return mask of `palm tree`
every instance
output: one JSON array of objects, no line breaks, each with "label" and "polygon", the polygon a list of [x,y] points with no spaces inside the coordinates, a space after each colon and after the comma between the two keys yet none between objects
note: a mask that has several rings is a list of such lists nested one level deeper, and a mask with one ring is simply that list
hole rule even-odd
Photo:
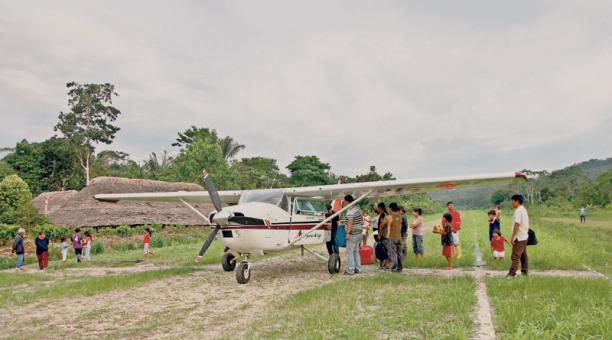
[{"label": "palm tree", "polygon": [[150,154],[149,159],[144,162],[143,167],[148,174],[150,178],[159,179],[164,172],[168,169],[173,160],[173,158],[169,155],[168,151],[164,150],[160,156],[159,156],[154,152]]},{"label": "palm tree", "polygon": [[245,145],[240,144],[231,137],[227,136],[219,140],[223,155],[226,160],[228,160],[236,156],[238,152],[239,152],[245,148]]}]

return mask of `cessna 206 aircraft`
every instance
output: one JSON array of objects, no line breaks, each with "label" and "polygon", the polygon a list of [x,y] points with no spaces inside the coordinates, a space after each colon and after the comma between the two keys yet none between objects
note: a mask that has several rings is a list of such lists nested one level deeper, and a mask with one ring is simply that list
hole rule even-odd
[{"label": "cessna 206 aircraft", "polygon": [[[212,232],[204,243],[196,260],[201,258],[217,235],[221,231],[220,239],[226,250],[222,260],[222,266],[225,271],[236,271],[237,283],[244,284],[250,280],[252,266],[248,261],[249,255],[259,255],[298,246],[328,262],[328,271],[332,274],[338,273],[341,265],[339,254],[332,254],[328,259],[310,250],[304,246],[323,243],[331,237],[331,219],[368,197],[372,198],[473,187],[505,182],[517,179],[528,180],[523,173],[507,173],[418,179],[414,180],[397,180],[316,186],[274,189],[235,191],[217,191],[211,178],[203,171],[207,191],[187,192],[183,191],[175,192],[99,194],[94,196],[98,200],[107,201],[131,200],[181,202],[201,217],[205,223],[213,227]],[[349,194],[355,197],[354,201],[328,217],[324,217],[326,203],[334,199],[340,199]],[[191,205],[191,203],[212,203],[215,209],[208,217]],[[223,207],[222,202],[230,206]]]}]

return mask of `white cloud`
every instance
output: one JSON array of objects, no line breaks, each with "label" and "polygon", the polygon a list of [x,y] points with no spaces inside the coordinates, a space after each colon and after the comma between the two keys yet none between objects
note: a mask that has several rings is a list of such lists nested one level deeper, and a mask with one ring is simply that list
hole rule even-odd
[{"label": "white cloud", "polygon": [[[112,147],[124,150],[141,160],[150,152],[168,148],[178,131],[193,125],[213,127],[247,145],[244,155],[264,155],[276,158],[285,166],[295,154],[316,154],[333,165],[336,173],[356,174],[372,164],[403,177],[464,172],[515,170],[522,167],[554,167],[592,157],[610,156],[611,135],[600,133],[602,126],[610,126],[612,71],[612,5],[605,1],[582,3],[537,1],[497,4],[486,1],[466,2],[379,3],[375,2],[291,3],[285,1],[200,3],[146,2],[111,2],[103,7],[81,2],[65,2],[0,5],[0,116],[0,145],[9,145],[23,138],[34,140],[47,138],[66,100],[64,84],[68,81],[115,83],[121,96],[115,103],[124,113],[118,122],[122,129]],[[585,143],[591,147],[568,158],[567,145]],[[526,165],[519,155],[531,155]]]}]

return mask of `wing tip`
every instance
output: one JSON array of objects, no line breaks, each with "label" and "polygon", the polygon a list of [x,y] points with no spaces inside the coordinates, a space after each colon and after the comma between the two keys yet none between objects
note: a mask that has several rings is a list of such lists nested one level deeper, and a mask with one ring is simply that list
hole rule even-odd
[{"label": "wing tip", "polygon": [[520,172],[515,172],[515,178],[520,178],[526,180],[524,181],[528,181],[529,180],[527,176],[527,175],[522,172],[518,171]]}]

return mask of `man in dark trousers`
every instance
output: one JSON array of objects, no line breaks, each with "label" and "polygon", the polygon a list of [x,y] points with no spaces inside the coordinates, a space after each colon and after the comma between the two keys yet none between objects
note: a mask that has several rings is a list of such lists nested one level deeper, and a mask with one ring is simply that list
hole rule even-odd
[{"label": "man in dark trousers", "polygon": [[515,277],[518,269],[519,261],[521,265],[521,271],[523,275],[528,275],[528,267],[527,246],[529,227],[529,219],[527,211],[523,204],[523,195],[514,195],[511,199],[512,206],[515,210],[512,221],[513,225],[512,234],[510,240],[512,247],[512,253],[511,257],[512,263],[507,276],[510,277]]},{"label": "man in dark trousers", "polygon": [[[339,254],[339,248],[336,242],[336,236],[338,228],[339,216],[335,216],[337,217],[332,218],[331,223],[332,227],[331,232],[331,240],[327,242],[326,243],[326,244],[329,256],[333,253]],[[326,219],[327,218],[331,216],[336,212],[333,210],[331,205],[327,205],[327,211],[325,215]]]}]

